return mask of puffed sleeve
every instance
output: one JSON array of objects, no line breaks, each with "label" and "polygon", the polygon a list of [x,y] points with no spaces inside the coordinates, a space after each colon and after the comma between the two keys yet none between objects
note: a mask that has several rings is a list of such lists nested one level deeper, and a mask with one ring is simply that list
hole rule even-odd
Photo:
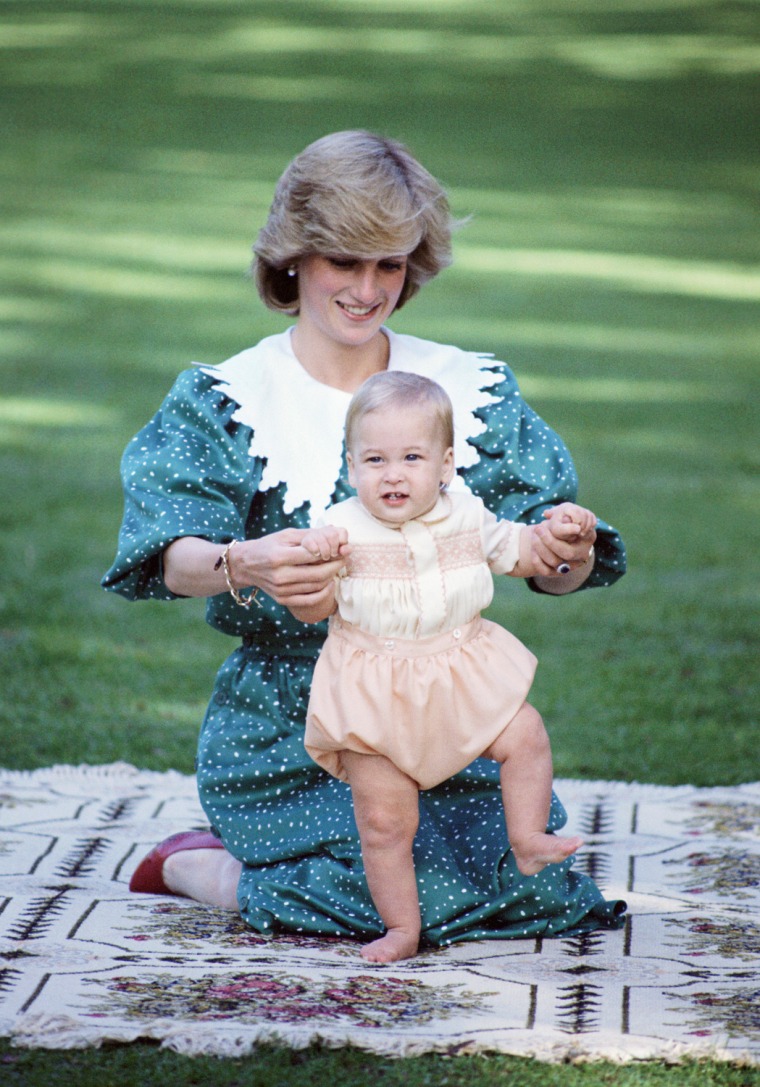
[{"label": "puffed sleeve", "polygon": [[218,543],[245,536],[246,517],[261,474],[260,464],[248,455],[250,430],[230,420],[236,404],[211,387],[212,380],[198,370],[189,370],[181,374],[156,415],[129,443],[122,458],[121,475],[125,499],[124,513],[115,561],[102,580],[103,587],[132,599],[174,599],[164,582],[161,556],[168,543],[179,537],[198,536]]},{"label": "puffed sleeve", "polygon": [[[486,506],[501,519],[534,523],[540,522],[544,510],[563,501],[576,501],[578,482],[576,471],[570,453],[562,440],[523,400],[513,374],[503,363],[493,367],[504,376],[504,382],[496,387],[500,399],[484,408],[478,409],[478,414],[485,424],[484,432],[469,440],[479,451],[478,463],[461,473],[471,490],[482,498]],[[625,573],[626,562],[623,541],[613,527],[600,520],[597,526],[596,557],[594,569],[582,588],[609,586]],[[542,591],[529,579],[528,585],[536,591]]]},{"label": "puffed sleeve", "polygon": [[510,574],[519,560],[520,552],[520,538],[525,528],[523,524],[499,519],[484,507],[482,516],[481,535],[484,553],[492,574]]}]

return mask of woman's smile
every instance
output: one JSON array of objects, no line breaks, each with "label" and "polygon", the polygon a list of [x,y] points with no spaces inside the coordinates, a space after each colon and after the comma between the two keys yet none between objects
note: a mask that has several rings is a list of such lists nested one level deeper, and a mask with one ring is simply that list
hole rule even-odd
[{"label": "woman's smile", "polygon": [[303,258],[299,265],[299,328],[311,336],[316,334],[342,346],[363,345],[378,333],[383,323],[395,309],[406,279],[406,258],[402,256],[376,259],[314,255]]},{"label": "woman's smile", "polygon": [[364,319],[372,315],[377,308],[379,304],[367,306],[353,305],[345,302],[337,301],[337,305],[348,315],[352,318],[357,319]]}]

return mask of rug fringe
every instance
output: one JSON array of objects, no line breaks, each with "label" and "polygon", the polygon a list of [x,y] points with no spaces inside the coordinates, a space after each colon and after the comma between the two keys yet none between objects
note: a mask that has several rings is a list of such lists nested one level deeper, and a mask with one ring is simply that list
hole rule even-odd
[{"label": "rug fringe", "polygon": [[[176,785],[181,782],[194,783],[196,777],[173,769],[162,771],[139,768],[127,762],[116,762],[108,764],[55,764],[51,766],[26,770],[16,770],[0,768],[0,781],[11,783],[31,783],[55,779],[80,781],[85,780],[101,781],[105,779],[124,782],[139,779],[146,781],[166,781]],[[561,799],[563,793],[581,786],[584,791],[592,789],[622,797],[628,794],[657,796],[666,794],[680,793],[685,796],[697,793],[706,795],[722,793],[728,789],[733,793],[752,793],[760,789],[760,780],[736,784],[721,784],[712,786],[680,785],[666,785],[634,781],[569,778],[560,777],[555,780],[555,788]]]},{"label": "rug fringe", "polygon": [[752,1066],[754,1062],[749,1054],[729,1052],[723,1045],[713,1042],[698,1045],[664,1041],[653,1045],[653,1040],[629,1035],[622,1044],[619,1036],[591,1032],[586,1039],[575,1037],[559,1043],[555,1036],[542,1037],[540,1031],[516,1031],[509,1042],[496,1049],[475,1039],[405,1040],[397,1036],[379,1036],[355,1029],[331,1030],[289,1027],[287,1037],[275,1026],[264,1024],[240,1034],[235,1027],[222,1022],[209,1026],[197,1023],[178,1025],[172,1020],[153,1020],[149,1026],[111,1025],[104,1036],[101,1027],[84,1025],[82,1021],[66,1015],[35,1014],[20,1018],[10,1036],[12,1044],[19,1047],[58,1050],[81,1049],[115,1043],[126,1044],[141,1041],[159,1041],[162,1047],[188,1057],[211,1056],[222,1058],[248,1057],[263,1045],[281,1045],[291,1049],[305,1049],[314,1044],[333,1049],[351,1047],[385,1057],[399,1059],[435,1053],[451,1056],[461,1056],[491,1053],[531,1058],[547,1063],[585,1063],[605,1061],[621,1065],[656,1060],[676,1065],[684,1060],[710,1060],[742,1066]]},{"label": "rug fringe", "polygon": [[51,766],[27,770],[15,770],[0,768],[0,781],[24,783],[33,783],[37,781],[48,781],[52,778],[57,779],[88,780],[101,781],[105,779],[127,781],[139,778],[148,781],[168,780],[173,782],[194,781],[194,775],[187,775],[175,770],[159,771],[138,768],[126,762],[116,762],[108,764],[56,764]]}]

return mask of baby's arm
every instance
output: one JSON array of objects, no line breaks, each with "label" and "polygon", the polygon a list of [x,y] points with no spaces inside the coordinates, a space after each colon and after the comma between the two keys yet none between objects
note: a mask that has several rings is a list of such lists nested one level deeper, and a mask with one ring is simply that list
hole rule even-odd
[{"label": "baby's arm", "polygon": [[[346,529],[331,525],[326,525],[308,530],[299,544],[311,557],[311,563],[321,563],[348,556],[351,550]],[[318,623],[335,612],[337,606],[335,596],[333,580],[332,591],[320,603],[290,609],[295,618],[307,623]]]}]

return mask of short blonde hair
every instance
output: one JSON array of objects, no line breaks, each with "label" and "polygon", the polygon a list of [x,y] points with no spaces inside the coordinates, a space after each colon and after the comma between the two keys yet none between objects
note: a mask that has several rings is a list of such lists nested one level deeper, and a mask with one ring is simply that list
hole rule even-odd
[{"label": "short blonde hair", "polygon": [[288,274],[288,268],[309,255],[354,257],[368,259],[403,255],[407,257],[407,276],[396,308],[400,308],[422,285],[451,263],[451,233],[454,225],[444,189],[400,143],[365,131],[336,132],[312,143],[289,164],[278,182],[267,221],[254,244],[253,274],[259,294],[268,308],[295,315],[299,310],[297,277]]},{"label": "short blonde hair", "polygon": [[454,446],[453,406],[448,394],[438,383],[420,375],[404,371],[385,371],[368,378],[355,392],[349,404],[345,424],[345,442],[347,450],[351,451],[355,446],[359,425],[365,416],[375,411],[412,406],[428,408],[433,425],[446,449]]}]

